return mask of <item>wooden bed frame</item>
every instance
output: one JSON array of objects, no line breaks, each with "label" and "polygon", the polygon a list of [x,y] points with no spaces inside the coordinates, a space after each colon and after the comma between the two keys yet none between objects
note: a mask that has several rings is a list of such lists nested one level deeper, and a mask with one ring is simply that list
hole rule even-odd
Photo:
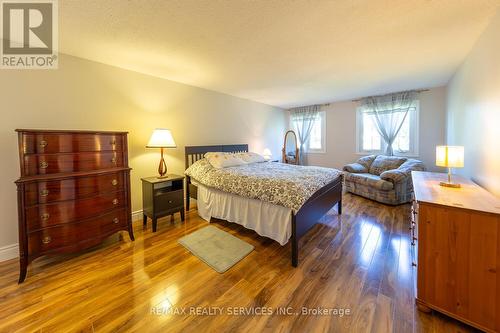
[{"label": "wooden bed frame", "polygon": [[[338,203],[338,214],[342,214],[342,183],[343,177],[340,176],[317,191],[307,200],[297,213],[292,215],[291,258],[292,266],[297,267],[298,263],[299,240],[304,235],[334,206]],[[189,146],[185,146],[185,165],[186,169],[195,162],[203,158],[204,154],[208,152],[248,152],[248,144],[238,144],[236,145]],[[186,206],[189,211],[190,205],[190,198],[197,199],[197,187],[191,183],[190,177],[186,175]]]}]

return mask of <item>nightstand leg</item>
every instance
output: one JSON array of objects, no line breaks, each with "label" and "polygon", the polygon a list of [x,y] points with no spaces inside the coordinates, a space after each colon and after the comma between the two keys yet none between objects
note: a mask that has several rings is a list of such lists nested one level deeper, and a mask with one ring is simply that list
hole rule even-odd
[{"label": "nightstand leg", "polygon": [[153,218],[152,221],[152,231],[155,232],[156,232],[157,228],[157,218]]},{"label": "nightstand leg", "polygon": [[147,215],[143,214],[143,224],[144,226],[147,225]]},{"label": "nightstand leg", "polygon": [[181,221],[184,221],[185,219],[185,212],[183,208],[180,212],[181,216]]}]

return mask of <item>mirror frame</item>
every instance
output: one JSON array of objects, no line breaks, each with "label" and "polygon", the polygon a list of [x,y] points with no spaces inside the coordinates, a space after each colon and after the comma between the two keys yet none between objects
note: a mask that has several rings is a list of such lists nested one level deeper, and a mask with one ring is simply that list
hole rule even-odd
[{"label": "mirror frame", "polygon": [[[299,154],[299,150],[296,133],[292,130],[288,130],[285,134],[284,138],[284,142],[282,152],[282,157],[283,163],[299,165],[300,160],[299,162],[300,157]],[[289,134],[293,134],[294,137],[296,154],[295,163],[291,163],[287,161],[286,156],[286,149],[287,137]]]}]

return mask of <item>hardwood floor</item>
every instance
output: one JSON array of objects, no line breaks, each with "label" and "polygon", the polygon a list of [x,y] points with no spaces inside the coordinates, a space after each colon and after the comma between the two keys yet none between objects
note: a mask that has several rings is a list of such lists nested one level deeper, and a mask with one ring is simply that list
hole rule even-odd
[{"label": "hardwood floor", "polygon": [[[414,284],[407,224],[409,206],[389,207],[348,194],[344,198],[344,213],[340,218],[333,209],[323,220],[323,224],[312,229],[301,244],[299,267],[295,269],[290,265],[290,249],[234,224],[216,220],[215,226],[234,234],[256,247],[252,253],[224,274],[218,274],[177,243],[177,239],[207,225],[192,208],[183,224],[178,215],[172,224],[169,218],[160,219],[157,233],[151,233],[151,223],[143,230],[142,220],[134,224],[136,241],[132,243],[125,233],[121,242],[118,236],[111,237],[103,246],[72,257],[40,258],[31,265],[25,282],[18,286],[18,260],[0,263],[0,332],[158,332],[222,332],[227,331],[252,332],[473,332],[471,328],[444,316],[419,312],[414,305]],[[301,312],[302,308],[349,309],[350,315],[287,315],[286,311]],[[244,315],[244,311],[261,309],[268,311],[283,310],[284,314]],[[212,312],[191,316],[192,308]],[[212,315],[223,310],[223,315]]]}]

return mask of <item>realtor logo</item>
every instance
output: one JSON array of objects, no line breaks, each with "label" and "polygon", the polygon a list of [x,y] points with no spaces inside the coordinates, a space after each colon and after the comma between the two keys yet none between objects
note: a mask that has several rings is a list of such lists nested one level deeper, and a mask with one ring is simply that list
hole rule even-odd
[{"label": "realtor logo", "polygon": [[18,69],[56,69],[58,64],[57,49],[58,51],[58,21],[57,0],[0,0],[2,21],[1,26],[2,45],[1,48],[1,68]]}]

